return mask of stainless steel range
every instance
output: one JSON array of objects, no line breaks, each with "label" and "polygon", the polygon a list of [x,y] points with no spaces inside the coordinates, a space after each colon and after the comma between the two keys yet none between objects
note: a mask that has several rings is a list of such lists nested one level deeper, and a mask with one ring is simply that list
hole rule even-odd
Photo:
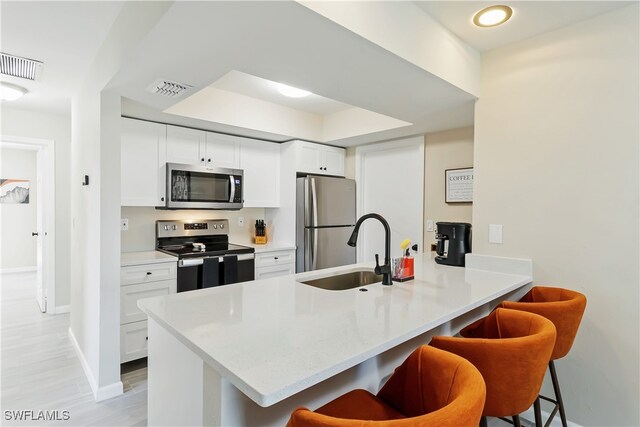
[{"label": "stainless steel range", "polygon": [[254,248],[229,243],[228,238],[229,222],[225,219],[205,219],[197,220],[156,221],[156,250],[178,257],[177,291],[181,292],[254,280]]}]

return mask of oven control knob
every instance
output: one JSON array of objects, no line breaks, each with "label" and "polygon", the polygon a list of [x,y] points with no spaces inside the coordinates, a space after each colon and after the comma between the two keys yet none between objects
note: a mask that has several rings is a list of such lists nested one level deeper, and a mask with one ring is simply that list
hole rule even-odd
[{"label": "oven control knob", "polygon": [[218,225],[217,227],[217,224],[213,224],[213,228],[216,229],[217,229]]},{"label": "oven control knob", "polygon": [[174,225],[172,226],[172,230],[175,230],[173,231],[177,230],[177,226],[175,225]]},{"label": "oven control knob", "polygon": [[169,226],[167,225],[165,225],[164,228],[165,231],[168,231],[169,230]]},{"label": "oven control knob", "polygon": [[224,224],[220,224],[220,229],[224,229]]}]

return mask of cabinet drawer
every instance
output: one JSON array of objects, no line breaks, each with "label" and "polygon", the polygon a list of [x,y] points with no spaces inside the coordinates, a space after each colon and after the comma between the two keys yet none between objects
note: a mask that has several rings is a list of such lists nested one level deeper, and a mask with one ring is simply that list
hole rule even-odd
[{"label": "cabinet drawer", "polygon": [[120,307],[122,324],[144,320],[148,317],[138,308],[137,304],[138,300],[151,297],[165,295],[172,293],[176,293],[177,285],[177,281],[173,279],[156,282],[144,283],[122,286],[120,290],[120,299],[121,303]]},{"label": "cabinet drawer", "polygon": [[153,264],[136,265],[123,267],[121,269],[121,285],[127,285],[139,283],[145,283],[171,279],[176,279],[177,275],[177,262],[172,261],[172,262]]},{"label": "cabinet drawer", "polygon": [[295,264],[290,263],[290,264],[279,265],[273,266],[268,267],[256,268],[255,273],[255,280],[263,279],[293,274],[295,273]]},{"label": "cabinet drawer", "polygon": [[281,265],[286,264],[291,264],[295,263],[295,250],[287,250],[285,251],[270,252],[264,253],[259,253],[255,254],[255,264],[256,268]]},{"label": "cabinet drawer", "polygon": [[147,321],[145,320],[124,325],[121,325],[120,341],[121,363],[142,358],[147,356],[148,344],[148,336]]}]

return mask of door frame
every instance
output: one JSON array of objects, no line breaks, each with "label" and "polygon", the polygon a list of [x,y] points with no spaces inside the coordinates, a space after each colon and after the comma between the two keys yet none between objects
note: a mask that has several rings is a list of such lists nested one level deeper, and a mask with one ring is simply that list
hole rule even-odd
[{"label": "door frame", "polygon": [[28,150],[40,151],[42,155],[42,161],[37,162],[38,173],[43,177],[43,188],[38,188],[38,191],[43,191],[44,208],[42,210],[42,217],[43,230],[38,230],[39,233],[43,233],[42,237],[42,274],[46,305],[45,312],[49,314],[55,314],[56,310],[55,297],[55,268],[56,264],[55,253],[55,141],[53,140],[5,135],[0,135],[0,147]]},{"label": "door frame", "polygon": [[[355,163],[356,191],[356,211],[358,219],[366,213],[363,210],[365,196],[362,185],[364,182],[364,156],[368,153],[379,151],[386,151],[400,148],[411,147],[418,147],[420,157],[423,163],[422,178],[417,185],[421,190],[423,203],[421,204],[422,210],[419,233],[420,231],[421,241],[413,243],[419,243],[420,248],[418,252],[425,252],[424,245],[424,180],[425,138],[422,134],[394,140],[385,141],[368,145],[356,146]],[[357,251],[356,256],[357,262],[365,262],[371,260],[364,260],[364,245],[357,245]]]}]

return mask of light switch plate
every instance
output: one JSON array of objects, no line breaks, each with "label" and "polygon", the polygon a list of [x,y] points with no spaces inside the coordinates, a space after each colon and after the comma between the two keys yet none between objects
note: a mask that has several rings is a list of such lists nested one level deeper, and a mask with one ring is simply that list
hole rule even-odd
[{"label": "light switch plate", "polygon": [[503,241],[502,236],[502,225],[498,224],[490,224],[489,227],[489,243],[502,244]]},{"label": "light switch plate", "polygon": [[128,222],[128,218],[122,218],[121,221],[121,231],[127,231],[129,223]]},{"label": "light switch plate", "polygon": [[433,232],[434,230],[434,221],[432,220],[427,220],[426,223],[427,231],[429,232]]}]

